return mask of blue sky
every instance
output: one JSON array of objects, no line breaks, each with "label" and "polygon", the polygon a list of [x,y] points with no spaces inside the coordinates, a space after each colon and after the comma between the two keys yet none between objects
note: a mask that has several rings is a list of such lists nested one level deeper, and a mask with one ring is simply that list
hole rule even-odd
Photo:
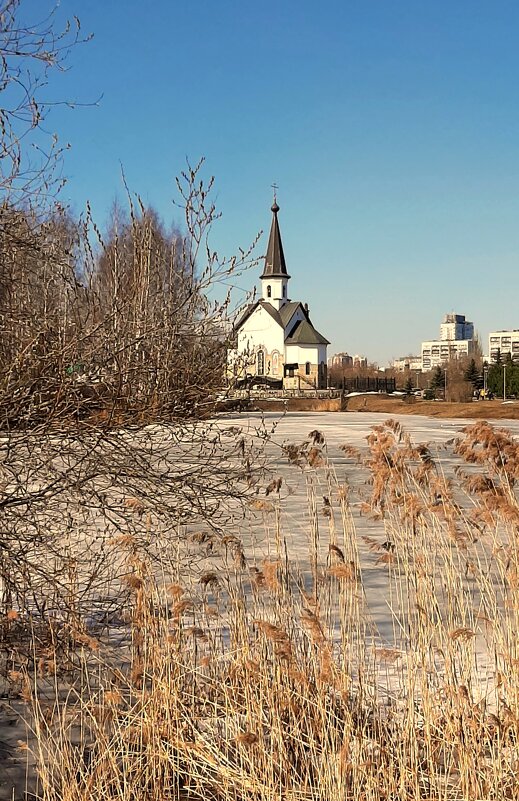
[{"label": "blue sky", "polygon": [[[223,216],[213,231],[213,248],[228,255],[248,244],[261,228],[260,252],[266,248],[273,180],[279,184],[280,223],[291,281],[291,298],[308,301],[314,325],[333,342],[329,352],[361,353],[385,366],[390,358],[418,351],[421,340],[437,337],[442,316],[449,311],[467,314],[486,343],[489,330],[519,326],[519,4],[514,0],[355,0],[276,0],[199,0],[195,2],[116,0],[62,0],[60,14],[79,15],[84,31],[94,33],[94,40],[71,53],[70,70],[49,85],[49,96],[100,103],[72,110],[56,107],[46,124],[71,146],[63,169],[69,179],[63,196],[78,213],[88,198],[101,225],[116,195],[121,196],[120,164],[130,185],[168,221],[181,219],[172,202],[175,197],[174,176],[190,161],[205,155],[207,174],[215,174],[217,204]],[[237,302],[257,278],[251,274],[240,278]],[[25,12],[40,11],[47,0],[27,0]]]}]

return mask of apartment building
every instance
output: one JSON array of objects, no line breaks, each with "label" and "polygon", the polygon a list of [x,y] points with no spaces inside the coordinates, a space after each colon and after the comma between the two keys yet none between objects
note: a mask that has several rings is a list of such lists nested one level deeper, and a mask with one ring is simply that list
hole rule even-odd
[{"label": "apartment building", "polygon": [[440,326],[440,339],[422,342],[421,354],[422,358],[422,371],[428,371],[451,360],[473,355],[476,350],[476,342],[474,338],[474,325],[463,315],[451,313],[446,314]]},{"label": "apartment building", "polygon": [[362,368],[367,367],[368,363],[368,361],[367,357],[356,354],[352,356],[353,363],[353,367]]},{"label": "apartment building", "polygon": [[507,357],[509,353],[514,361],[519,361],[519,329],[512,330],[504,330],[490,333],[488,350],[490,363],[496,363],[499,354],[502,359]]},{"label": "apartment building", "polygon": [[328,368],[347,368],[353,366],[353,357],[346,352],[340,352],[328,358]]},{"label": "apartment building", "polygon": [[473,355],[475,352],[476,341],[472,339],[464,340],[445,341],[439,340],[426,341],[422,343],[422,371],[427,371],[433,369],[438,366],[445,364],[451,360]]},{"label": "apartment building", "polygon": [[367,357],[359,355],[350,355],[346,352],[342,352],[331,356],[328,360],[328,369],[337,368],[341,368],[339,369],[366,367],[368,363]]},{"label": "apartment building", "polygon": [[474,339],[474,326],[472,322],[466,320],[465,316],[453,313],[446,314],[444,319],[440,326],[440,341],[455,341],[470,340]]},{"label": "apartment building", "polygon": [[422,371],[422,356],[416,356],[410,355],[408,356],[402,357],[393,361],[390,366],[394,369],[398,371],[402,372],[406,370],[417,371]]}]

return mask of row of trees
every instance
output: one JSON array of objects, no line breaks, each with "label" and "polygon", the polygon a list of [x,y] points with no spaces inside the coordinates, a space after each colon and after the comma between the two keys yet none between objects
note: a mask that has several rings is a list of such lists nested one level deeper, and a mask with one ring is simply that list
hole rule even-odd
[{"label": "row of trees", "polygon": [[504,362],[500,360],[496,363],[488,367],[486,381],[487,387],[494,395],[503,396],[505,393],[507,397],[514,396],[519,398],[519,365],[513,362],[509,353]]},{"label": "row of trees", "polygon": [[202,180],[202,163],[186,169],[177,182],[182,217],[177,226],[164,227],[157,214],[127,190],[128,212],[116,207],[103,233],[88,209],[81,219],[73,219],[59,202],[63,152],[54,136],[48,136],[48,116],[53,106],[41,99],[51,74],[64,70],[70,49],[86,41],[77,18],[60,28],[56,8],[35,24],[28,24],[21,0],[0,0],[0,425],[8,427],[102,414],[108,422],[125,415],[182,417],[199,414],[211,388],[220,383],[225,355],[229,297],[214,290],[252,262],[252,247],[235,258],[221,260],[209,247],[208,234],[218,215],[211,199],[212,179]]},{"label": "row of trees", "polygon": [[0,344],[0,409],[5,424],[26,424],[63,416],[83,417],[101,409],[106,419],[120,419],[125,413],[175,417],[198,414],[209,391],[220,383],[225,356],[228,297],[212,302],[209,296],[216,282],[245,266],[250,254],[223,262],[206,247],[207,232],[218,215],[209,199],[209,188],[199,179],[200,166],[184,172],[178,184],[184,208],[184,231],[165,228],[154,211],[130,200],[128,215],[115,207],[105,236],[89,215],[76,222],[57,204],[44,216],[8,205],[2,210],[0,232]]},{"label": "row of trees", "polygon": [[441,398],[456,402],[465,402],[471,400],[473,393],[473,386],[467,372],[471,363],[453,361],[444,367],[438,366],[428,373],[410,374],[404,380],[403,387],[406,392],[410,393],[416,388],[423,390],[425,399]]},{"label": "row of trees", "polygon": [[[471,359],[464,368],[459,370],[464,380],[471,388],[473,392],[484,390],[495,396],[519,396],[519,365],[513,362],[511,355],[507,354],[505,361],[500,358],[493,364],[489,365],[485,362],[478,364],[475,359]],[[445,384],[445,370],[438,366],[434,371],[430,384],[431,389],[435,390],[443,388]]]},{"label": "row of trees", "polygon": [[[519,364],[514,363],[509,353],[504,361],[499,357],[495,364],[489,365],[480,359],[453,361],[445,366],[438,366],[427,375],[420,376],[424,383],[427,397],[445,397],[449,400],[460,401],[470,400],[477,392],[486,391],[487,395],[502,397],[519,396]],[[414,390],[416,381],[410,374],[405,378],[403,386],[405,390],[410,393]]]},{"label": "row of trees", "polygon": [[[127,190],[127,212],[115,206],[105,231],[98,227],[89,208],[81,218],[75,220],[59,202],[60,151],[52,137],[40,160],[30,158],[26,146],[45,142],[45,131],[39,129],[50,108],[37,99],[50,71],[64,67],[67,51],[80,42],[79,21],[59,31],[55,16],[42,10],[43,23],[30,26],[23,21],[30,12],[19,0],[0,0],[0,427],[2,434],[0,469],[0,636],[11,636],[6,616],[11,611],[24,622],[19,632],[33,632],[28,616],[37,615],[50,624],[98,604],[124,603],[119,565],[116,561],[117,535],[128,537],[132,550],[149,553],[161,538],[178,544],[187,522],[203,523],[218,535],[225,527],[225,513],[253,492],[256,451],[238,430],[222,435],[218,427],[199,423],[211,388],[220,383],[226,347],[229,295],[217,289],[254,262],[251,248],[230,259],[221,259],[209,246],[210,229],[219,216],[212,200],[212,179],[203,180],[203,162],[184,171],[176,183],[182,216],[177,226],[164,227],[157,214]],[[123,422],[141,423],[153,420],[182,421],[182,425],[126,427]],[[79,605],[70,602],[72,584],[82,592]]]}]

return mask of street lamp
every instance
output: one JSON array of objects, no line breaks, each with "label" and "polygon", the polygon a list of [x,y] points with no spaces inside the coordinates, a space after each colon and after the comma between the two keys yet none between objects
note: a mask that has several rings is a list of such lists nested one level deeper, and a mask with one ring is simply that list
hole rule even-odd
[{"label": "street lamp", "polygon": [[486,398],[487,390],[487,382],[488,370],[488,366],[485,365],[483,368],[483,372],[484,388],[483,386],[484,394],[484,398]]}]

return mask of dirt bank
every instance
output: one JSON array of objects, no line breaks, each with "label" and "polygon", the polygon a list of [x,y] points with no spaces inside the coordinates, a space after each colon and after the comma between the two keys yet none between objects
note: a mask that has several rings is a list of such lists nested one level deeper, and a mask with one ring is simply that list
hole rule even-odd
[{"label": "dirt bank", "polygon": [[399,396],[392,396],[376,394],[347,396],[343,399],[339,398],[290,398],[268,399],[231,399],[218,405],[217,410],[221,412],[237,411],[292,412],[337,412],[341,411],[376,412],[392,415],[400,414],[421,415],[440,418],[481,419],[519,419],[519,401],[504,403],[498,400],[463,403],[436,401],[424,401],[414,397],[410,399]]},{"label": "dirt bank", "polygon": [[360,411],[385,413],[389,415],[398,414],[423,415],[440,418],[447,418],[506,419],[519,419],[519,401],[507,403],[500,401],[485,401],[466,403],[455,403],[439,401],[424,401],[417,399],[413,402],[408,402],[402,398],[382,397],[374,395],[358,395],[347,399],[347,411]]},{"label": "dirt bank", "polygon": [[251,400],[250,410],[273,411],[299,411],[320,412],[341,411],[341,398],[332,399],[328,398],[286,398],[288,399],[270,400]]}]

